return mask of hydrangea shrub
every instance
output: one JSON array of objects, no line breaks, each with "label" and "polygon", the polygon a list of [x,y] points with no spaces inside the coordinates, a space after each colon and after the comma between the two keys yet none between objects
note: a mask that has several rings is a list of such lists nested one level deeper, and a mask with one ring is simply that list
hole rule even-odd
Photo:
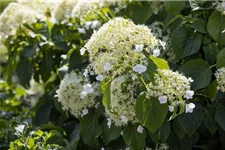
[{"label": "hydrangea shrub", "polygon": [[23,149],[66,149],[70,150],[91,149],[157,150],[180,149],[184,150],[197,149],[224,149],[225,133],[225,9],[225,1],[116,1],[100,0],[96,2],[90,2],[79,0],[66,1],[62,0],[56,2],[48,1],[28,2],[21,0],[9,4],[0,15],[1,25],[0,68],[0,150],[8,149],[12,150]]}]

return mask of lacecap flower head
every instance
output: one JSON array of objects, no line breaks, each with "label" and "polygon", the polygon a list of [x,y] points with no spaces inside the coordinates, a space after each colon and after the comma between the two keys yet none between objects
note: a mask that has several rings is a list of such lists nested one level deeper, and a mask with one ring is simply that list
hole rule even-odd
[{"label": "lacecap flower head", "polygon": [[71,112],[74,116],[78,118],[83,116],[87,114],[88,112],[88,108],[94,107],[97,102],[96,97],[100,95],[99,88],[99,84],[95,83],[91,84],[88,78],[84,78],[81,74],[78,74],[74,72],[70,72],[72,73],[67,74],[61,82],[60,85],[59,89],[57,91],[58,100],[61,102],[63,110]]},{"label": "lacecap flower head", "polygon": [[[112,75],[116,71],[120,73],[124,72],[128,67],[132,68],[134,66],[138,64],[143,65],[147,65],[147,59],[145,54],[149,55],[153,54],[153,51],[159,42],[152,34],[150,29],[146,26],[142,25],[135,25],[131,20],[118,17],[113,19],[106,23],[101,27],[100,27],[98,31],[94,32],[90,39],[84,47],[86,48],[89,53],[91,63],[96,74],[101,74],[105,76]],[[106,63],[110,63],[110,68],[106,70],[105,67]]]},{"label": "lacecap flower head", "polygon": [[[157,74],[155,75],[154,79],[154,83],[152,82],[151,81],[148,85],[149,95],[155,97],[157,97],[161,104],[166,103],[169,101],[169,103],[172,103],[181,100],[186,99],[184,100],[191,99],[192,99],[194,94],[194,91],[191,90],[191,82],[193,82],[194,81],[190,78],[188,78],[181,74],[177,72],[173,72],[172,70],[160,69],[159,69]],[[171,108],[170,106],[170,110],[173,110],[172,106]]]},{"label": "lacecap flower head", "polygon": [[225,67],[221,67],[223,68],[218,69],[215,74],[216,78],[216,81],[218,85],[217,88],[217,90],[220,90],[221,92],[225,92]]},{"label": "lacecap flower head", "polygon": [[132,79],[131,75],[123,75],[114,79],[111,83],[110,94],[111,92],[111,101],[110,108],[106,108],[106,116],[112,120],[112,122],[114,122],[116,126],[126,125],[129,122],[133,123],[137,123],[138,122],[136,118],[135,111],[135,109],[136,99],[139,93],[138,92],[141,86],[140,82],[137,80],[132,80]]}]

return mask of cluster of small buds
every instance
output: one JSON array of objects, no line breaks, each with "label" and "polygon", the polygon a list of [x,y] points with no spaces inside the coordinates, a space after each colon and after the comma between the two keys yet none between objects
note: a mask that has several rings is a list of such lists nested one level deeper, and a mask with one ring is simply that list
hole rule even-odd
[{"label": "cluster of small buds", "polygon": [[[163,104],[168,103],[172,105],[169,105],[169,111],[172,112],[174,111],[176,105],[174,105],[177,101],[186,100],[192,99],[195,92],[190,89],[191,88],[190,84],[194,81],[190,78],[187,78],[181,74],[177,73],[179,72],[174,72],[170,70],[160,69],[158,71],[158,74],[155,75],[154,80],[155,78],[154,83],[149,83],[148,86],[149,95],[155,97],[157,97],[160,103]],[[193,110],[195,106],[193,103],[189,103],[191,104],[186,104],[186,113],[192,113]]]},{"label": "cluster of small buds", "polygon": [[57,96],[60,103],[61,101],[63,110],[70,111],[72,114],[78,118],[83,116],[87,114],[88,112],[88,108],[93,107],[94,107],[97,102],[96,101],[96,97],[100,95],[99,88],[99,84],[95,83],[91,84],[88,78],[84,78],[81,74],[78,74],[74,72],[70,72],[72,73],[66,75],[62,81],[61,81],[59,89],[57,91]]},{"label": "cluster of small buds", "polygon": [[146,26],[142,25],[135,25],[131,20],[118,17],[111,20],[102,26],[100,27],[98,31],[94,32],[90,39],[86,44],[82,50],[81,48],[81,54],[84,54],[86,50],[89,52],[90,60],[92,63],[93,68],[96,74],[101,74],[105,76],[109,76],[116,72],[122,73],[126,68],[133,67],[134,71],[139,73],[139,74],[143,73],[146,69],[147,63],[147,58],[145,54],[146,53],[149,55],[154,54],[158,56],[157,53],[161,52],[153,51],[160,43],[152,34],[150,29]]},{"label": "cluster of small buds", "polygon": [[225,67],[221,67],[223,68],[218,69],[215,74],[217,85],[218,83],[217,90],[221,90],[220,91],[225,93]]}]

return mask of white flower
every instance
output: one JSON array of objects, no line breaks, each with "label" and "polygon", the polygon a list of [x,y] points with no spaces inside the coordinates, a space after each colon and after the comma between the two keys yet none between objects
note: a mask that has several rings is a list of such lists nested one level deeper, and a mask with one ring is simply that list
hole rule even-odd
[{"label": "white flower", "polygon": [[82,109],[82,116],[81,114],[82,117],[87,114],[88,114],[88,109],[84,109],[83,111]]},{"label": "white flower", "polygon": [[160,54],[160,49],[156,48],[158,49],[153,50],[153,56],[158,57]]},{"label": "white flower", "polygon": [[25,128],[25,125],[21,125],[23,124],[19,125],[16,127],[15,128],[17,135],[19,135],[23,133]]},{"label": "white flower", "polygon": [[101,150],[105,150],[102,146]]},{"label": "white flower", "polygon": [[104,70],[106,71],[110,70],[110,66],[111,66],[109,62],[106,62],[105,65]]},{"label": "white flower", "polygon": [[135,45],[135,52],[142,52],[143,51],[144,45],[142,44],[138,45]]},{"label": "white flower", "polygon": [[121,116],[121,118],[122,122],[127,123],[128,121],[127,117],[123,116]]},{"label": "white flower", "polygon": [[85,69],[84,73],[83,71],[83,76],[86,77],[88,76],[88,69]]},{"label": "white flower", "polygon": [[86,50],[85,48],[81,48],[80,50],[80,54],[83,55],[84,55],[84,54]]},{"label": "white flower", "polygon": [[94,89],[93,89],[91,84],[88,84],[84,85],[84,93],[85,91],[88,95],[89,94],[94,92]]},{"label": "white flower", "polygon": [[108,128],[111,128],[112,120],[109,118],[107,118],[107,122],[108,120],[107,124]]},{"label": "white flower", "polygon": [[32,38],[36,37],[36,34],[34,32],[30,31],[29,30],[29,34]]},{"label": "white flower", "polygon": [[104,79],[104,76],[100,74],[101,75],[96,76],[96,80],[101,81]]},{"label": "white flower", "polygon": [[172,112],[174,111],[174,106],[170,105],[171,106],[167,106],[169,107],[169,111]]},{"label": "white flower", "polygon": [[225,2],[222,2],[222,9],[225,10]]},{"label": "white flower", "polygon": [[86,30],[83,28],[78,28],[78,32],[82,34],[86,34]]},{"label": "white flower", "polygon": [[133,67],[133,71],[138,72],[140,74],[146,71],[147,69],[147,67],[143,65],[139,64],[138,64]]},{"label": "white flower", "polygon": [[194,108],[195,108],[195,104],[193,103],[188,103],[190,104],[186,104],[186,111],[185,109],[186,113],[192,113]]},{"label": "white flower", "polygon": [[92,29],[96,29],[100,24],[101,23],[97,20],[93,20],[95,21],[92,21],[91,27]]},{"label": "white flower", "polygon": [[94,71],[90,71],[90,75],[94,75],[95,74]]},{"label": "white flower", "polygon": [[166,42],[160,40],[160,42],[159,40],[160,44],[163,48],[165,50],[166,49],[165,45],[166,47]]},{"label": "white flower", "polygon": [[167,96],[165,95],[161,96],[159,96],[158,99],[160,101],[160,105],[161,104],[167,103]]},{"label": "white flower", "polygon": [[60,56],[61,58],[66,60],[67,59],[67,55],[62,55]]},{"label": "white flower", "polygon": [[139,133],[143,133],[144,128],[140,125],[139,125],[137,129],[138,134]]},{"label": "white flower", "polygon": [[189,82],[193,82],[194,80],[190,77],[188,78]]},{"label": "white flower", "polygon": [[86,29],[89,29],[92,23],[91,21],[89,21],[85,22],[85,25],[84,25]]},{"label": "white flower", "polygon": [[187,91],[186,92],[186,96],[185,94],[186,99],[192,99],[194,94],[194,91],[190,90],[189,90]]},{"label": "white flower", "polygon": [[80,94],[80,98],[83,99],[84,99],[87,94],[85,91],[82,91]]}]

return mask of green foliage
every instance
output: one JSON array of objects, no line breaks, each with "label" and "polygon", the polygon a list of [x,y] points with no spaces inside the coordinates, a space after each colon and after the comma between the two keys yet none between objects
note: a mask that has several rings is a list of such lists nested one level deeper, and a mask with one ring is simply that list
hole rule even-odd
[{"label": "green foliage", "polygon": [[208,86],[211,80],[212,72],[211,68],[208,63],[200,59],[195,59],[197,60],[191,60],[186,63],[181,67],[181,71],[184,72],[185,75],[192,78],[195,81],[192,84],[192,88],[195,90],[200,90],[198,89],[204,88]]},{"label": "green foliage", "polygon": [[173,51],[175,54],[177,58],[181,58],[189,56],[198,52],[200,48],[201,44],[201,35],[195,32],[194,31],[194,30],[186,26],[180,26],[174,31],[172,36],[171,39],[171,40]]},{"label": "green foliage", "polygon": [[[168,144],[170,149],[180,149],[184,150],[197,149],[225,149],[225,107],[224,102],[225,94],[217,89],[218,85],[214,75],[217,69],[225,67],[225,19],[224,12],[217,10],[211,1],[193,1],[187,2],[183,1],[143,2],[134,1],[121,3],[126,7],[119,9],[110,5],[92,12],[83,18],[69,18],[64,21],[52,22],[48,16],[45,20],[39,19],[32,24],[24,23],[19,25],[15,34],[9,35],[3,43],[8,52],[0,57],[0,150],[11,150],[62,149],[72,150],[81,149],[123,149],[128,148],[140,150],[145,148],[160,149],[164,143]],[[80,54],[80,50],[90,38],[96,28],[87,27],[87,23],[97,20],[102,25],[109,20],[119,16],[131,19],[136,24],[150,25],[156,21],[163,22],[160,40],[168,39],[166,49],[162,51],[159,57],[146,54],[147,68],[141,75],[133,72],[132,68],[125,68],[125,72],[111,77],[105,78],[102,82],[98,81],[101,94],[97,97],[98,103],[85,115],[76,119],[69,111],[65,111],[56,95],[61,81],[66,74],[72,71],[83,73],[85,68],[90,67],[90,61],[88,53]],[[138,86],[135,95],[135,106],[136,123],[127,122],[124,126],[116,126],[114,122],[109,121],[104,109],[110,110],[113,101],[112,97],[111,84],[117,77],[127,73],[137,77],[144,87]],[[184,96],[176,99],[174,111],[170,113],[169,108],[172,102],[160,104],[158,97],[151,97],[148,88],[150,82],[154,83],[154,78],[159,69],[164,69],[177,71],[194,80],[191,85],[191,90],[195,91],[193,98],[186,100]],[[186,103],[194,103],[195,107],[192,113],[186,113],[187,107]],[[121,84],[121,88],[128,83],[137,82],[131,77]],[[15,129],[19,125],[25,125],[24,131],[19,134]],[[90,83],[96,82],[96,74],[90,77]],[[143,134],[137,130],[139,126],[143,126]],[[1,2],[1,8],[9,2]],[[125,92],[129,93],[129,89],[123,88]],[[167,30],[170,35],[166,36]],[[86,32],[81,32],[82,28]]]},{"label": "green foliage", "polygon": [[[147,93],[142,93],[138,98],[136,102],[136,116],[140,122],[152,132],[154,132],[161,127],[166,116],[168,111],[168,107],[167,104],[160,104],[158,100],[152,97],[149,97]],[[152,123],[153,121],[154,123],[154,124]]]},{"label": "green foliage", "polygon": [[225,32],[223,32],[225,25],[225,18],[224,14],[220,13],[222,12],[215,11],[209,18],[208,25],[207,23],[207,28],[208,32],[213,39],[217,42],[218,42],[219,45],[224,45],[225,37]]},{"label": "green foliage", "polygon": [[145,139],[147,135],[146,131],[144,129],[143,133],[138,133],[138,131],[137,130],[138,126],[129,125],[127,126],[123,129],[123,138],[126,144],[130,146],[131,148],[136,150],[141,149],[143,149],[144,148],[146,143],[145,144]]}]

